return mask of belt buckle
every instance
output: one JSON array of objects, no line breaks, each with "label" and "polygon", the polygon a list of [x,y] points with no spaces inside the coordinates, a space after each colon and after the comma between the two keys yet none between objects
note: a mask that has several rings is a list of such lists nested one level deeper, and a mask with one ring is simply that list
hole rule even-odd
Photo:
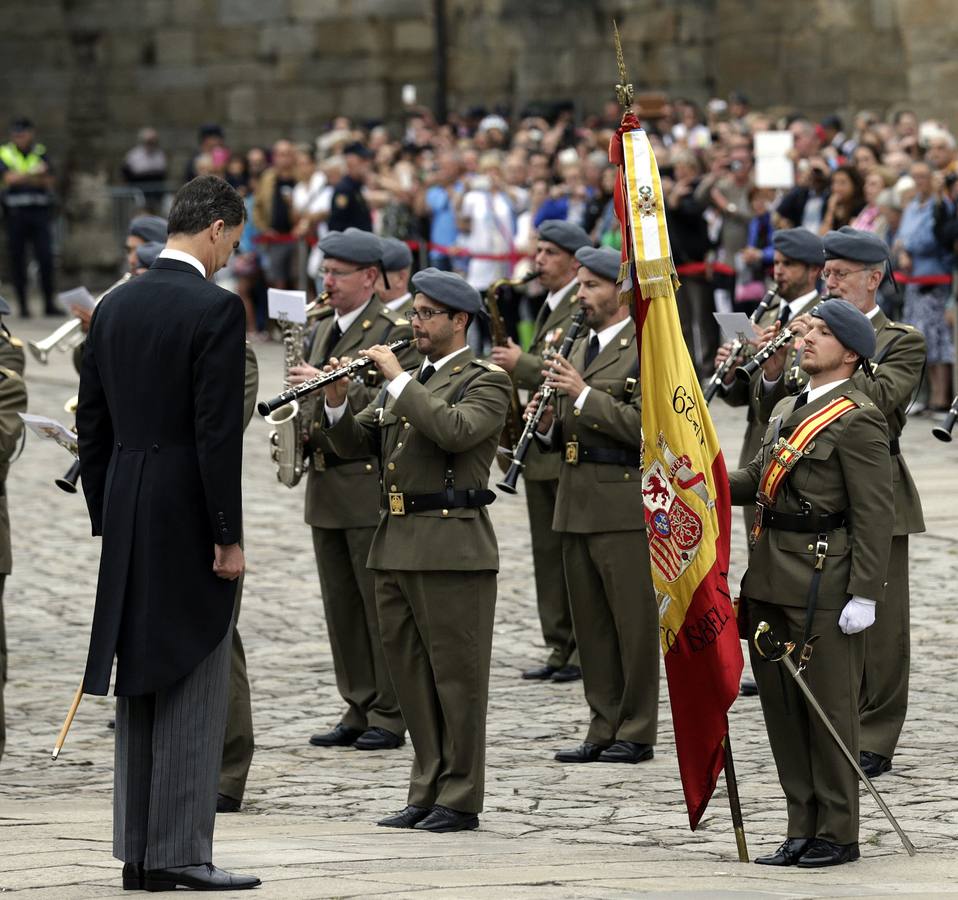
[{"label": "belt buckle", "polygon": [[392,491],[388,493],[389,505],[389,511],[390,515],[399,516],[404,516],[406,513],[405,509],[404,496],[403,492],[394,492]]},{"label": "belt buckle", "polygon": [[816,570],[822,570],[827,553],[828,545],[828,537],[827,533],[822,533],[818,535],[815,547],[815,554],[816,558],[815,567]]},{"label": "belt buckle", "polygon": [[775,461],[789,472],[803,456],[803,452],[789,443],[785,438],[779,438],[778,442],[771,452],[771,456]]},{"label": "belt buckle", "polygon": [[566,442],[565,455],[565,463],[572,465],[579,465],[579,442],[577,441]]},{"label": "belt buckle", "polygon": [[315,450],[312,455],[312,460],[314,471],[318,472],[322,472],[326,470],[325,456],[323,451],[319,450]]},{"label": "belt buckle", "polygon": [[762,531],[765,507],[761,501],[755,504],[755,512],[752,526],[750,530],[749,537],[750,542],[753,546],[758,540]]}]

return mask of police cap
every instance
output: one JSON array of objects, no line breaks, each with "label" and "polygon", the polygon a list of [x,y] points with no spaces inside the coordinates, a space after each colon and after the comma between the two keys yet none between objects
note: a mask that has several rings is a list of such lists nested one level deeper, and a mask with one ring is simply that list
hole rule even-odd
[{"label": "police cap", "polygon": [[828,231],[824,237],[825,255],[827,259],[841,259],[859,262],[871,265],[888,262],[889,250],[885,242],[874,234],[846,226],[836,231]]},{"label": "police cap", "polygon": [[381,239],[382,247],[382,258],[383,268],[388,272],[394,272],[405,269],[410,268],[412,264],[412,254],[406,243],[396,238],[386,237]]},{"label": "police cap", "polygon": [[149,243],[155,242],[165,244],[168,233],[167,220],[161,217],[153,215],[141,215],[133,218],[129,225],[128,234],[139,238]]},{"label": "police cap", "polygon": [[811,315],[824,321],[834,335],[844,347],[856,353],[864,359],[868,359],[875,353],[876,345],[875,331],[869,319],[849,301],[841,299],[830,299],[821,303],[812,311]]},{"label": "police cap", "polygon": [[597,248],[590,246],[585,246],[576,251],[575,258],[586,268],[598,276],[613,282],[617,281],[621,265],[621,252],[608,247]]},{"label": "police cap", "polygon": [[807,229],[801,227],[775,231],[773,238],[773,247],[788,259],[819,267],[823,267],[825,256],[822,238]]},{"label": "police cap", "polygon": [[574,255],[578,249],[584,246],[591,246],[591,240],[583,228],[576,224],[563,220],[549,219],[542,222],[537,229],[539,239],[551,242],[567,252]]},{"label": "police cap", "polygon": [[451,309],[463,311],[471,315],[481,314],[485,312],[480,293],[459,275],[430,267],[419,271],[412,278],[412,285],[415,292],[424,294],[430,299]]},{"label": "police cap", "polygon": [[371,232],[351,227],[343,231],[330,231],[320,240],[318,245],[324,256],[364,266],[380,266],[383,258],[383,242]]}]

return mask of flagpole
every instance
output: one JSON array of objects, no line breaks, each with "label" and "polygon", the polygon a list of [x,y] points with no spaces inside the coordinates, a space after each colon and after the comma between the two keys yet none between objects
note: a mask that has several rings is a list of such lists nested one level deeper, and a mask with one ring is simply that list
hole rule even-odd
[{"label": "flagpole", "polygon": [[724,768],[726,780],[728,799],[740,862],[746,863],[750,862],[747,846],[733,757],[730,738],[727,733],[723,742],[725,762]]}]

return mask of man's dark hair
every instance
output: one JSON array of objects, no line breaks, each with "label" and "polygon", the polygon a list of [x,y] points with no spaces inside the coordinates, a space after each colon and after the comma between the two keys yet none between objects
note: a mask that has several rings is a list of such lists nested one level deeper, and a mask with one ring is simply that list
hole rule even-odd
[{"label": "man's dark hair", "polygon": [[215,175],[197,176],[179,189],[174,199],[168,219],[168,234],[194,235],[208,228],[214,222],[222,218],[227,228],[234,228],[245,221],[246,211],[242,198],[226,181]]}]

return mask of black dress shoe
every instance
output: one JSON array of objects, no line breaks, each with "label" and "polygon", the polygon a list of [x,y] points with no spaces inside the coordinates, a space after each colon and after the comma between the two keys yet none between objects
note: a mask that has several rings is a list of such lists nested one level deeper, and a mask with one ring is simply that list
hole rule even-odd
[{"label": "black dress shoe", "polygon": [[403,737],[380,727],[373,726],[368,729],[357,738],[353,745],[356,749],[370,751],[395,749],[406,743]]},{"label": "black dress shoe", "polygon": [[441,806],[433,806],[428,815],[413,827],[417,830],[422,830],[437,833],[449,833],[477,829],[479,824],[478,814],[462,812]]},{"label": "black dress shoe", "polygon": [[115,719],[110,719],[107,723],[107,728],[111,730],[115,730]]},{"label": "black dress shoe", "polygon": [[868,777],[873,779],[885,772],[891,770],[892,764],[890,759],[877,753],[869,751],[861,751],[859,760],[861,768]]},{"label": "black dress shoe", "polygon": [[555,667],[548,664],[529,669],[523,672],[521,677],[525,680],[549,680],[558,669]]},{"label": "black dress shoe", "polygon": [[558,751],[555,755],[555,760],[561,762],[585,763],[597,761],[606,748],[588,742],[585,742],[573,749]]},{"label": "black dress shoe", "polygon": [[758,690],[756,682],[752,678],[742,677],[740,681],[740,687],[739,694],[744,697],[750,697],[758,695]]},{"label": "black dress shoe", "polygon": [[377,822],[377,825],[386,827],[411,829],[430,814],[432,808],[407,805],[403,810],[396,814],[387,817]]},{"label": "black dress shoe", "polygon": [[556,671],[551,677],[551,681],[555,683],[563,683],[575,681],[582,678],[581,667],[573,665],[565,665]]},{"label": "black dress shoe", "polygon": [[359,729],[349,728],[341,722],[328,732],[323,734],[315,734],[309,738],[309,743],[314,746],[330,747],[335,746],[352,746],[363,733],[363,730]]},{"label": "black dress shoe", "polygon": [[654,748],[650,745],[628,741],[620,740],[603,750],[598,757],[598,762],[615,763],[629,763],[633,764],[652,759],[654,755]]},{"label": "black dress shoe", "polygon": [[232,813],[239,812],[241,808],[241,801],[223,794],[219,793],[217,797],[217,805],[216,809],[217,813]]},{"label": "black dress shoe", "polygon": [[124,863],[122,871],[122,886],[124,890],[144,890],[144,872],[143,863]]},{"label": "black dress shoe", "polygon": [[772,866],[791,866],[796,865],[801,855],[813,840],[809,838],[787,838],[773,854],[762,857],[758,857],[753,861],[757,864]]},{"label": "black dress shoe", "polygon": [[834,866],[858,860],[860,856],[858,843],[844,844],[838,844],[822,839],[815,839],[800,857],[796,865],[801,868],[808,868]]},{"label": "black dress shoe", "polygon": [[211,863],[197,865],[147,870],[144,877],[144,889],[149,892],[169,891],[181,887],[197,890],[238,890],[254,888],[262,883],[256,876],[234,874],[218,868]]}]

